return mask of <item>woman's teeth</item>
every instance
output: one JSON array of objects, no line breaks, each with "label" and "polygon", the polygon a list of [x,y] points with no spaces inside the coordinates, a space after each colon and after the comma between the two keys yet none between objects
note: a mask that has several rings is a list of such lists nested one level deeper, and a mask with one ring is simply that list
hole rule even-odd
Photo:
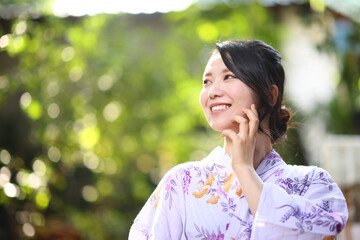
[{"label": "woman's teeth", "polygon": [[230,107],[228,106],[230,105],[219,105],[212,107],[211,110],[212,111],[224,110]]}]

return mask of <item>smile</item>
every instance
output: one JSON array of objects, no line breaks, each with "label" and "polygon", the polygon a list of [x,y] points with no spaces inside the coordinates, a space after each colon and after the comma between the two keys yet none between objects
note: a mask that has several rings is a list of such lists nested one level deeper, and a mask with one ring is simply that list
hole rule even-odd
[{"label": "smile", "polygon": [[217,105],[210,108],[210,109],[212,112],[216,111],[220,111],[228,109],[230,106],[231,105],[227,105],[223,104],[224,105]]}]

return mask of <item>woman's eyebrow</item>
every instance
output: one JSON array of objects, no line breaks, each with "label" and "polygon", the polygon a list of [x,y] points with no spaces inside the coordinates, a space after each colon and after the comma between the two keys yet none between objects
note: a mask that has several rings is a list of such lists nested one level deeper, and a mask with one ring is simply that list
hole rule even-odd
[{"label": "woman's eyebrow", "polygon": [[222,71],[222,73],[232,72],[227,68],[224,68]]},{"label": "woman's eyebrow", "polygon": [[210,72],[208,72],[203,75],[205,77],[212,76],[212,73]]},{"label": "woman's eyebrow", "polygon": [[[212,76],[212,73],[211,72],[207,72],[202,76],[207,77]],[[220,72],[225,73],[232,72],[227,68],[225,68]]]}]

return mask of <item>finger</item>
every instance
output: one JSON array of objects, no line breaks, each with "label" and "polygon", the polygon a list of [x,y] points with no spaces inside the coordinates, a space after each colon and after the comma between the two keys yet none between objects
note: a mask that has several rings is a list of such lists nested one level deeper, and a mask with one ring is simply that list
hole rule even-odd
[{"label": "finger", "polygon": [[234,142],[238,137],[238,136],[234,131],[227,129],[229,130],[224,130],[220,136],[222,137],[226,137],[232,141]]},{"label": "finger", "polygon": [[249,136],[253,136],[257,133],[259,125],[259,121],[256,109],[253,108],[253,106],[250,107],[253,109],[243,109],[243,110],[248,117],[249,119],[249,126],[250,124],[249,131]]},{"label": "finger", "polygon": [[243,108],[244,113],[246,114],[250,122],[252,121],[257,122],[254,120],[258,120],[258,115],[256,110],[255,108],[255,112],[253,109],[249,109]]},{"label": "finger", "polygon": [[258,112],[256,108],[255,104],[252,104],[251,107],[251,109],[258,118]]},{"label": "finger", "polygon": [[239,131],[238,136],[240,136],[242,138],[248,137],[249,133],[249,121],[245,118],[241,116],[235,116],[235,121],[239,123]]}]

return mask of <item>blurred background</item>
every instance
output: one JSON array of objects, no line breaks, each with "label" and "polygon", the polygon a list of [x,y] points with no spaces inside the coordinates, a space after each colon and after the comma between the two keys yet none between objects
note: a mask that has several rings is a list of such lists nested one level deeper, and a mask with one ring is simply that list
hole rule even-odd
[{"label": "blurred background", "polygon": [[275,146],[286,162],[293,164],[318,165],[329,171],[342,189],[350,207],[350,220],[340,239],[355,239],[359,236],[360,212],[360,158],[360,0],[184,0],[133,0],[129,1],[117,0],[0,0],[0,240],[26,239],[89,240],[126,239],[133,220],[165,172],[178,163],[201,159],[223,141],[208,127],[197,97],[202,87],[202,72],[216,41],[230,39],[261,39],[279,50],[287,74],[286,93],[286,105],[296,114],[286,141]]}]

